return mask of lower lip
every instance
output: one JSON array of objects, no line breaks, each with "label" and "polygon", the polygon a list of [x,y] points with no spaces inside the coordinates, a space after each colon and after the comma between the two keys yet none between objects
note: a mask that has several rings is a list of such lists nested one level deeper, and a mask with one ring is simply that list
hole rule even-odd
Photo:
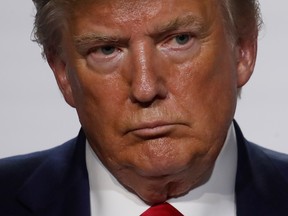
[{"label": "lower lip", "polygon": [[175,126],[176,125],[162,125],[160,126],[159,126],[151,128],[143,128],[135,130],[132,131],[133,134],[138,137],[147,139],[155,138],[167,135],[168,134],[172,131]]}]

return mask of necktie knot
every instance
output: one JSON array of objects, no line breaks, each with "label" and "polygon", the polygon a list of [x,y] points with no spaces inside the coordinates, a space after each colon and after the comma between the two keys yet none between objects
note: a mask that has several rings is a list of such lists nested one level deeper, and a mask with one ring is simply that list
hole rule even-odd
[{"label": "necktie knot", "polygon": [[139,216],[184,216],[178,210],[168,203],[164,203],[152,206]]}]

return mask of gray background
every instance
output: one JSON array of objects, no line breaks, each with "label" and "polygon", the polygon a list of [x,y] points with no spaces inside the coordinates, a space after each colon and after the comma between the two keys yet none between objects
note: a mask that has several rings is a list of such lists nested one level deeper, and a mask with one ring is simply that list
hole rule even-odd
[{"label": "gray background", "polygon": [[[45,61],[41,58],[39,45],[30,41],[33,21],[35,11],[31,0],[2,0],[0,7],[0,68],[0,158],[12,155],[41,150],[55,146],[77,135],[80,127],[75,110],[66,105],[56,85],[53,75]],[[287,26],[288,14],[288,0],[260,0],[265,25],[260,35],[258,59],[255,71],[250,81],[243,89],[242,98],[238,104],[236,118],[247,138],[266,147],[288,153],[288,141],[286,137],[288,117],[288,73],[287,69],[288,55],[288,30]]]}]

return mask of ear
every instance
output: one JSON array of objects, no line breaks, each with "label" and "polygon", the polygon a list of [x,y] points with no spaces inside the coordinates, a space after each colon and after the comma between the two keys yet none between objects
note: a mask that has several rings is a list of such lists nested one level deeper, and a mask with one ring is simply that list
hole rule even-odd
[{"label": "ear", "polygon": [[63,97],[64,95],[65,100],[70,106],[75,107],[75,104],[71,87],[71,84],[68,77],[68,69],[67,63],[62,57],[56,56],[52,55],[54,56],[47,56],[47,58],[49,65],[53,72],[57,82],[59,88],[62,93]]},{"label": "ear", "polygon": [[237,87],[240,88],[246,84],[250,78],[254,70],[255,62],[256,62],[257,48],[257,41],[256,39],[254,40],[239,40],[236,51],[237,53]]}]

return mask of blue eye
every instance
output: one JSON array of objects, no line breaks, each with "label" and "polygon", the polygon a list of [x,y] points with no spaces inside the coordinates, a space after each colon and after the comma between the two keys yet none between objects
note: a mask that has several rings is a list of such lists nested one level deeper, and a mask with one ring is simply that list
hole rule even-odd
[{"label": "blue eye", "polygon": [[110,55],[114,53],[116,49],[115,47],[111,46],[105,46],[100,48],[101,52],[105,55]]},{"label": "blue eye", "polygon": [[179,35],[175,37],[176,42],[181,45],[183,45],[187,43],[188,41],[189,43],[190,37],[190,36],[186,34],[182,34],[184,35]]}]

